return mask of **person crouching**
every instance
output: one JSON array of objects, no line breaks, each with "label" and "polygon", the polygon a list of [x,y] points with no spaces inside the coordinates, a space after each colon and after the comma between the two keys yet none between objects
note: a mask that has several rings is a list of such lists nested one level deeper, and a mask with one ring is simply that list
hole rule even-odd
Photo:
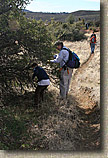
[{"label": "person crouching", "polygon": [[42,67],[39,67],[37,63],[33,63],[31,66],[34,70],[34,72],[32,77],[33,81],[35,77],[36,76],[38,80],[37,83],[37,87],[36,87],[34,99],[35,105],[36,106],[38,107],[38,105],[42,100],[43,102],[43,98],[44,92],[50,84],[50,80],[49,77],[46,72]]}]

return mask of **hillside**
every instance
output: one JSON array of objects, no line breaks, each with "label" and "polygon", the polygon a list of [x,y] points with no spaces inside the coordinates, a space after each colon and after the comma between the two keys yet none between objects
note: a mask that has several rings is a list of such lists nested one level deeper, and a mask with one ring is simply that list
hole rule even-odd
[{"label": "hillside", "polygon": [[100,105],[100,73],[99,74],[100,70],[100,34],[99,32],[95,35],[97,35],[97,41],[96,50],[94,56],[90,56],[90,52],[89,37],[91,34],[92,33],[87,34],[89,33],[85,34],[88,36],[88,40],[77,42],[72,42],[74,43],[69,42],[65,42],[65,45],[75,52],[77,52],[78,56],[80,57],[81,63],[83,63],[80,69],[79,68],[77,72],[74,71],[74,84],[77,84],[78,82],[78,86],[74,89],[77,89],[78,92],[79,88],[81,90],[88,91],[92,100],[99,105]]},{"label": "hillside", "polygon": [[[57,151],[100,151],[102,142],[100,138],[100,32],[99,21],[94,22],[91,20],[89,29],[85,29],[84,20],[73,23],[72,21],[73,17],[70,15],[70,23],[55,22],[52,18],[52,22],[44,22],[40,20],[39,21],[28,19],[24,16],[23,9],[26,5],[28,1],[24,0],[19,1],[13,0],[4,0],[0,6],[1,10],[0,15],[0,64],[0,73],[1,71],[0,80],[1,81],[0,88],[0,150],[14,151],[17,150],[52,151],[50,150]],[[59,39],[64,41],[65,46],[69,47],[72,51],[76,52],[80,58],[81,64],[80,68],[73,70],[72,79],[70,83],[70,89],[66,99],[62,99],[60,96],[60,90],[59,86],[60,82],[60,76],[59,65],[48,61],[53,59],[55,54],[59,53],[54,46],[55,41]],[[40,88],[36,86],[38,85],[38,81],[47,77],[40,67],[36,72],[33,68],[34,62],[45,69],[49,76],[50,84],[45,91],[45,93],[37,107],[35,101],[36,101],[41,98],[42,91],[39,97],[35,94],[40,92]],[[97,36],[97,45],[94,54],[91,55],[90,46],[90,40],[91,30],[96,32]],[[82,10],[82,14],[85,16],[85,12]],[[66,77],[70,71],[66,71]],[[66,12],[61,14],[69,15]],[[34,75],[38,76],[33,79]],[[25,12],[29,13],[26,9]],[[79,12],[77,14],[79,17]],[[44,87],[41,87],[42,90]]]},{"label": "hillside", "polygon": [[88,11],[84,10],[86,11],[80,10],[82,11],[78,11],[70,13],[64,13],[66,12],[60,13],[52,13],[36,12],[26,12],[26,15],[24,15],[28,18],[30,18],[38,20],[42,19],[43,21],[47,21],[45,20],[50,21],[51,19],[52,18],[53,18],[57,21],[66,22],[67,17],[71,14],[73,14],[76,20],[80,19],[78,18],[85,19],[87,21],[89,20],[96,21],[100,20],[100,11]]},{"label": "hillside", "polygon": [[[81,60],[81,66],[79,69],[75,70],[71,82],[69,95],[67,101],[61,101],[59,97],[59,90],[55,81],[55,85],[52,81],[51,84],[48,88],[48,90],[44,97],[45,101],[39,105],[39,109],[33,107],[33,97],[35,89],[29,89],[23,94],[13,98],[13,102],[8,102],[7,106],[1,110],[2,119],[0,123],[1,128],[5,126],[7,128],[3,128],[2,138],[1,140],[3,149],[12,150],[18,149],[35,150],[52,150],[61,151],[65,150],[70,151],[91,151],[100,150],[101,146],[100,141],[100,112],[99,108],[100,100],[100,34],[98,31],[97,36],[97,46],[94,55],[90,57],[90,50],[89,41],[85,40],[77,42],[69,42],[65,41],[65,45],[77,53]],[[87,32],[87,36],[89,37],[91,33],[89,35]]]}]

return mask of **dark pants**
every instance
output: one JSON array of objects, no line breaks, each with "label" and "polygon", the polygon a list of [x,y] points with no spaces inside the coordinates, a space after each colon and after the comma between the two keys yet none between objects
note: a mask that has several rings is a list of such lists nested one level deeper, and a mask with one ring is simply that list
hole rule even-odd
[{"label": "dark pants", "polygon": [[95,47],[95,43],[92,43],[90,44],[91,48],[91,53],[94,53]]},{"label": "dark pants", "polygon": [[49,85],[45,86],[40,86],[38,85],[35,91],[35,95],[34,102],[35,100],[35,105],[38,105],[42,100],[43,102],[43,95],[45,90],[48,86]]}]

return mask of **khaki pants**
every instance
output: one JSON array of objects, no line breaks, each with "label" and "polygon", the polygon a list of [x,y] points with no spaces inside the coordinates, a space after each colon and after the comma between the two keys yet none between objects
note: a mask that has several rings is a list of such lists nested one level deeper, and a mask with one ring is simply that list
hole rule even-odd
[{"label": "khaki pants", "polygon": [[68,67],[69,73],[69,75],[66,68],[66,70],[62,69],[61,72],[60,85],[60,96],[65,99],[68,93],[69,89],[69,87],[72,76],[73,69],[69,68]]}]

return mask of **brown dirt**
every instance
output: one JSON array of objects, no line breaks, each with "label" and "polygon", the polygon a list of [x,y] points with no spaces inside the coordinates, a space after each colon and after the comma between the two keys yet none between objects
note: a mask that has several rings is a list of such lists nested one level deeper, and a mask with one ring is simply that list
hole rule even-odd
[{"label": "brown dirt", "polygon": [[[41,126],[36,126],[36,130],[34,125],[32,128],[30,126],[30,131],[34,132],[34,135],[38,133],[39,135],[34,139],[32,143],[34,148],[36,147],[36,142],[39,142],[38,146],[36,150],[40,149],[51,150],[60,150],[83,151],[89,151],[100,150],[101,147],[100,140],[100,87],[100,35],[101,34],[97,33],[97,47],[95,51],[94,55],[90,55],[90,51],[89,40],[90,39],[78,42],[65,42],[65,45],[77,53],[81,60],[81,67],[77,70],[75,70],[73,76],[71,84],[70,89],[69,95],[67,101],[61,101],[59,97],[59,90],[51,84],[49,88],[49,93],[52,93],[53,98],[49,98],[49,104],[47,101],[47,106],[49,106],[49,115],[45,120],[44,116],[39,119],[42,124]],[[42,142],[40,142],[40,137],[42,140]],[[46,105],[42,105],[43,107]]]},{"label": "brown dirt", "polygon": [[[80,58],[81,62],[81,67],[74,71],[70,88],[68,99],[64,101],[59,98],[59,89],[53,83],[49,86],[44,98],[44,103],[40,104],[39,109],[32,106],[33,102],[33,97],[34,93],[32,88],[23,95],[15,99],[17,105],[13,106],[7,106],[7,116],[3,110],[3,118],[1,122],[1,127],[5,126],[7,128],[3,128],[3,133],[2,137],[3,139],[2,143],[6,144],[8,147],[8,149],[13,149],[39,150],[68,151],[93,151],[101,149],[100,138],[100,34],[98,31],[97,36],[97,46],[94,55],[91,56],[90,53],[89,39],[87,40],[76,42],[65,42],[65,45],[77,53]],[[14,129],[16,131],[11,130],[10,126],[12,121],[18,127],[18,131]],[[19,136],[19,128],[21,128],[22,133]],[[26,128],[23,132],[23,130],[26,126]],[[5,133],[9,131],[9,133]]]}]

